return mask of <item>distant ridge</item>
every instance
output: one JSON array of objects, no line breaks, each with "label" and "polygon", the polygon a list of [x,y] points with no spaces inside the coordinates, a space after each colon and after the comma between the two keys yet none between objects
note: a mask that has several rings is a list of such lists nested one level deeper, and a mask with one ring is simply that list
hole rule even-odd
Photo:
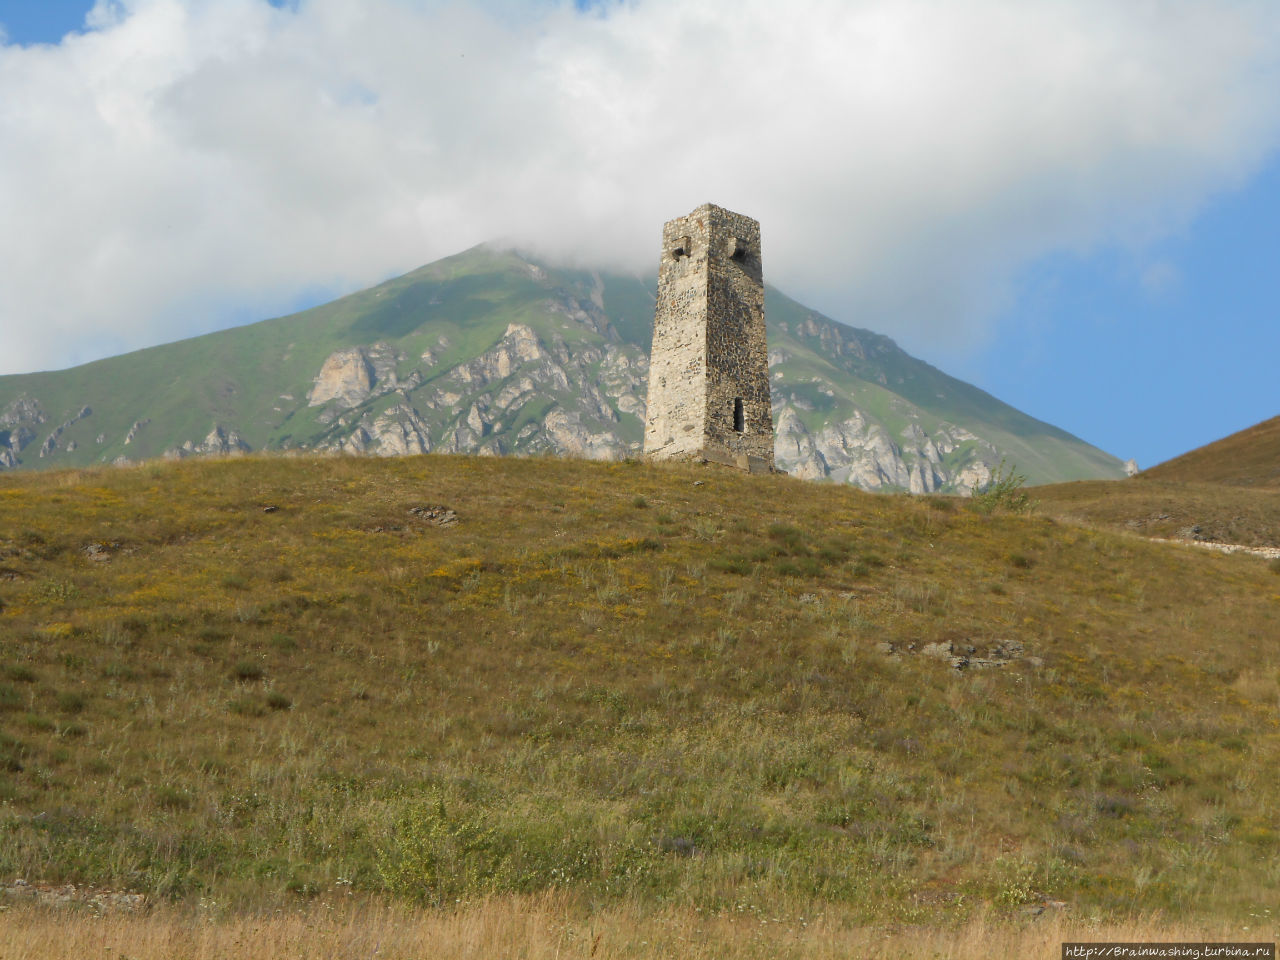
[{"label": "distant ridge", "polygon": [[1207,482],[1249,486],[1280,487],[1280,415],[1164,462],[1138,474],[1141,479],[1193,482]]}]

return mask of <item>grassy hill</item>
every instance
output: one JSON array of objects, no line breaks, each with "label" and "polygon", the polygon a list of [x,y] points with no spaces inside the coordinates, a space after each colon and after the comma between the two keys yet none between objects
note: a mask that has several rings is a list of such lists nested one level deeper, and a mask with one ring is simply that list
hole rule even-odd
[{"label": "grassy hill", "polygon": [[1259,558],[1211,555],[951,498],[873,496],[845,487],[695,467],[449,456],[378,459],[290,456],[0,476],[0,876],[85,883],[261,910],[348,890],[381,903],[430,904],[556,892],[608,910],[623,906],[752,921],[840,915],[850,922],[937,923],[1053,898],[1083,916],[1175,915],[1248,923],[1280,894],[1280,729],[1280,574]]},{"label": "grassy hill", "polygon": [[1145,480],[1220,483],[1236,486],[1280,487],[1280,415],[1143,471],[1138,476]]},{"label": "grassy hill", "polygon": [[1144,536],[1280,550],[1280,416],[1148,469],[1123,483],[1080,482],[1042,487],[1035,492],[1047,509],[1063,519],[1100,524]]},{"label": "grassy hill", "polygon": [[[422,452],[543,453],[620,459],[640,449],[654,298],[652,279],[552,269],[513,252],[478,247],[312,310],[90,363],[70,370],[0,377],[0,467],[57,468],[245,449],[258,451],[292,449],[387,453]],[[1120,477],[1119,460],[905,354],[888,338],[833,322],[770,288],[766,296],[776,419],[785,426],[778,453],[785,469],[886,489],[973,489],[1005,457],[1036,482]],[[345,351],[370,382],[355,383],[345,398],[312,401],[312,390],[331,357]]]}]

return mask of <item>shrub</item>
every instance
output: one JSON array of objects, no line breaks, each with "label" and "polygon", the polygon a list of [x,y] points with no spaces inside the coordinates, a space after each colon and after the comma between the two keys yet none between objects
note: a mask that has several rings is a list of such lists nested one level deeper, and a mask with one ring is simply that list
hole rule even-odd
[{"label": "shrub", "polygon": [[262,679],[265,672],[261,665],[253,661],[241,660],[234,665],[231,672],[234,680],[242,682],[249,682]]},{"label": "shrub", "polygon": [[749,560],[742,556],[716,557],[709,561],[709,566],[713,569],[721,572],[744,575],[751,573],[751,565]]},{"label": "shrub", "polygon": [[0,731],[0,771],[15,772],[21,772],[24,768],[23,760],[29,755],[29,749],[27,745]]},{"label": "shrub", "polygon": [[84,695],[77,692],[65,692],[57,695],[57,704],[59,709],[64,712],[73,714],[81,712],[84,708],[86,704],[86,699]]},{"label": "shrub", "polygon": [[15,710],[20,708],[22,704],[22,700],[16,688],[10,684],[0,684],[0,710]]},{"label": "shrub", "polygon": [[8,679],[17,682],[24,682],[28,683],[33,682],[37,679],[36,675],[30,667],[22,664],[12,664],[6,666],[4,672]]},{"label": "shrub", "polygon": [[291,636],[286,634],[276,633],[270,639],[270,645],[274,648],[281,651],[291,651],[297,648],[297,641]]},{"label": "shrub", "polygon": [[769,536],[790,553],[796,554],[805,552],[806,533],[794,525],[783,523],[774,523],[769,526],[768,530]]},{"label": "shrub", "polygon": [[973,504],[981,513],[989,513],[999,510],[1018,513],[1030,512],[1036,505],[1022,489],[1027,479],[1025,475],[1018,474],[1015,468],[1002,459],[992,479],[979,491],[973,496]]},{"label": "shrub", "polygon": [[291,708],[293,704],[291,699],[278,691],[272,691],[267,694],[266,701],[268,707],[273,710],[287,710]]},{"label": "shrub", "polygon": [[25,725],[30,729],[41,732],[47,732],[54,729],[55,723],[47,718],[34,713],[27,713],[24,718]]},{"label": "shrub", "polygon": [[260,698],[251,696],[236,697],[230,702],[229,707],[232,712],[243,716],[254,717],[262,717],[268,712],[268,708]]},{"label": "shrub", "polygon": [[154,796],[155,804],[163,809],[174,810],[185,810],[190,808],[191,800],[185,793],[174,787],[165,785],[156,789]]}]

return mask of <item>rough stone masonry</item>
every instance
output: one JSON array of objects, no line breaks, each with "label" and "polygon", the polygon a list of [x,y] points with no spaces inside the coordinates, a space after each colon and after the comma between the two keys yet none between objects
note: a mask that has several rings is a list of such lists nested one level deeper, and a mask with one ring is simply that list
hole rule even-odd
[{"label": "rough stone masonry", "polygon": [[664,224],[649,378],[644,451],[649,459],[696,459],[719,462],[760,473],[774,470],[774,433],[768,369],[759,224],[753,219],[706,203],[688,214]]}]

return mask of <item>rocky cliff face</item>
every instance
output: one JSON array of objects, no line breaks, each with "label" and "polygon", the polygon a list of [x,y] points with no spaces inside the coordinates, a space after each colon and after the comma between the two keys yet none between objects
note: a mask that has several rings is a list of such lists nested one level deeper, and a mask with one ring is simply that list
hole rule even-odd
[{"label": "rocky cliff face", "polygon": [[[640,454],[649,358],[640,348],[613,340],[602,345],[556,336],[545,342],[529,325],[513,323],[489,350],[440,374],[428,369],[449,343],[437,343],[406,378],[395,373],[410,359],[382,343],[337,350],[324,361],[307,402],[321,406],[333,429],[311,448],[339,452],[399,455],[434,451],[499,455],[547,453],[593,459],[616,459]],[[779,469],[807,479],[830,479],[872,490],[972,492],[988,483],[1001,456],[995,447],[958,425],[943,423],[930,432],[905,408],[908,425],[898,432],[856,410],[810,429],[800,414],[812,405],[785,390],[787,352],[775,349],[776,458]],[[834,353],[866,360],[864,345],[810,319],[802,331]],[[610,330],[598,306],[570,300],[547,305],[557,315],[601,334]],[[810,379],[807,383],[835,398],[837,385]],[[393,393],[395,401],[383,408],[369,401]]]},{"label": "rocky cliff face", "polygon": [[8,404],[0,414],[0,467],[15,468],[19,463],[19,455],[37,436],[37,430],[47,421],[48,417],[37,402],[26,396],[20,396]]},{"label": "rocky cliff face", "polygon": [[[776,459],[787,472],[808,479],[830,478],[872,491],[905,490],[913,493],[948,492],[970,493],[987,485],[1000,458],[996,448],[961,427],[945,423],[930,435],[915,421],[896,437],[882,424],[870,422],[856,410],[846,419],[825,423],[815,434],[804,425],[791,401],[782,400],[781,408],[775,399],[777,415]],[[955,463],[946,459],[968,442],[970,450]]]},{"label": "rocky cliff face", "polygon": [[[600,344],[556,336],[546,342],[527,324],[511,323],[497,343],[479,355],[441,373],[415,367],[407,378],[393,372],[411,359],[382,344],[339,351],[325,360],[308,403],[326,406],[320,417],[332,424],[328,433],[310,447],[317,450],[386,455],[437,452],[503,455],[544,453],[595,459],[615,459],[637,453],[648,359],[638,349],[615,342]],[[445,339],[419,357],[419,364],[435,365],[435,355],[451,346]],[[591,317],[575,303],[559,312],[582,323]],[[385,371],[372,371],[365,358],[377,354],[387,361]],[[621,428],[623,417],[630,421],[630,431]],[[369,401],[392,397],[389,405]],[[428,371],[433,378],[423,386]]]}]

